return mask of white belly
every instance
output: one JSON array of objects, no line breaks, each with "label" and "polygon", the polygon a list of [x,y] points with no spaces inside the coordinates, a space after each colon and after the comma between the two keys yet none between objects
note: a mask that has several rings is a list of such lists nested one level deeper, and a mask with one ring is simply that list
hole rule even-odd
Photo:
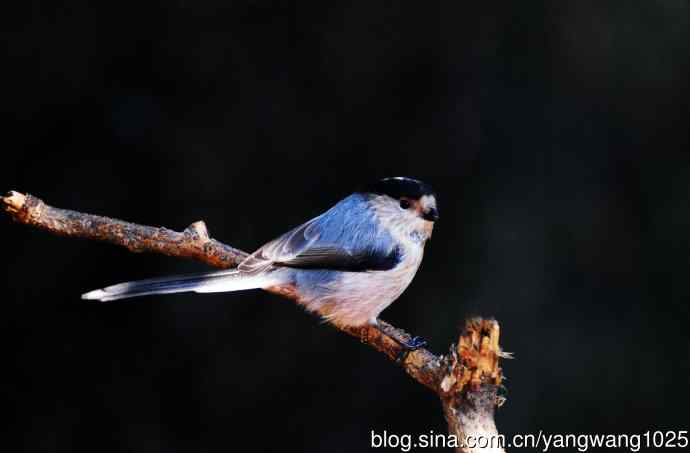
[{"label": "white belly", "polygon": [[411,282],[415,275],[422,260],[423,248],[416,247],[411,250],[420,250],[415,253],[406,253],[403,259],[395,268],[385,271],[353,272],[342,272],[341,278],[323,287],[318,296],[299,301],[309,310],[317,312],[327,320],[337,325],[362,325],[376,319],[382,311],[398,298]]}]

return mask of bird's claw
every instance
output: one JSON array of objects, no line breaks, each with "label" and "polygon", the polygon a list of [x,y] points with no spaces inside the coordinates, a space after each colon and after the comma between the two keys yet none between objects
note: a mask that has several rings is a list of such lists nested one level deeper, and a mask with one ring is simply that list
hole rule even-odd
[{"label": "bird's claw", "polygon": [[409,340],[398,339],[399,343],[403,348],[398,355],[396,359],[396,363],[402,363],[406,359],[410,352],[412,352],[420,348],[424,347],[427,343],[424,339],[418,336],[414,336]]},{"label": "bird's claw", "polygon": [[414,351],[415,350],[423,347],[427,345],[427,341],[422,338],[418,336],[413,336],[409,341],[403,342],[400,344],[410,351]]}]

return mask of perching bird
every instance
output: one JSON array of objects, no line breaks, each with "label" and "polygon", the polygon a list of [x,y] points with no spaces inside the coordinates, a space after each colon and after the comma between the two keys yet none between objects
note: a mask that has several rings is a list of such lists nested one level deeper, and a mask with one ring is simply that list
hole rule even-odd
[{"label": "perching bird", "polygon": [[[439,218],[435,194],[429,185],[410,178],[396,177],[383,179],[343,199],[326,212],[264,245],[248,257],[235,269],[122,283],[86,293],[81,298],[108,301],[139,296],[193,291],[199,293],[221,292],[273,287],[288,287],[300,305],[337,325],[346,326],[376,325],[379,314],[401,295],[413,279],[421,263],[426,241],[431,237],[434,223]],[[413,349],[419,346],[417,342],[410,343],[398,340],[405,346]]]}]

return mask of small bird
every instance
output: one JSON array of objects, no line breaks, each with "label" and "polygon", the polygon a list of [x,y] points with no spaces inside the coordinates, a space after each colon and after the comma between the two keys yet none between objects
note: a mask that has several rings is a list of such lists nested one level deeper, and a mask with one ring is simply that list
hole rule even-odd
[{"label": "small bird", "polygon": [[[292,294],[300,305],[339,326],[377,325],[378,315],[398,298],[411,282],[421,263],[426,242],[431,237],[434,225],[439,216],[435,193],[428,184],[406,177],[392,177],[379,180],[343,199],[327,211],[262,246],[233,269],[213,272],[167,277],[122,283],[82,294],[82,298],[106,301],[149,295],[188,292],[206,293],[277,287],[282,288]],[[407,349],[416,349],[424,343],[416,337],[410,341],[394,338]]]}]

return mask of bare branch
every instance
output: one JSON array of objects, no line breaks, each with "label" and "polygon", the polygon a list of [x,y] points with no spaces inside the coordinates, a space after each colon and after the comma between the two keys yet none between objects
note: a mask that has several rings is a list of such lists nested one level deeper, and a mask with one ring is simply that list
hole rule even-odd
[{"label": "bare branch", "polygon": [[[465,445],[470,437],[496,435],[496,429],[493,419],[493,413],[498,401],[497,392],[503,380],[498,358],[507,357],[499,348],[499,329],[497,321],[476,319],[468,321],[465,331],[448,356],[438,356],[423,348],[407,353],[396,339],[410,340],[410,334],[381,320],[379,328],[369,326],[353,327],[333,326],[355,337],[399,363],[413,379],[435,392],[440,397],[450,431],[461,443],[457,450],[462,452],[503,451],[502,449],[471,448]],[[6,212],[14,221],[63,236],[83,238],[108,242],[125,247],[132,252],[153,252],[175,257],[193,259],[218,268],[230,268],[242,261],[248,254],[211,238],[203,221],[195,222],[182,232],[130,223],[115,219],[51,207],[36,197],[12,191],[1,200]],[[273,286],[265,290],[295,300],[294,289],[288,286]]]},{"label": "bare branch", "polygon": [[245,258],[248,254],[209,238],[204,222],[196,222],[182,232],[176,232],[168,229],[140,225],[106,217],[82,213],[50,206],[32,195],[10,191],[2,200],[6,210],[15,221],[42,229],[57,235],[90,239],[108,242],[125,247],[132,252],[154,252],[170,256],[193,259],[220,268],[230,268]]}]

